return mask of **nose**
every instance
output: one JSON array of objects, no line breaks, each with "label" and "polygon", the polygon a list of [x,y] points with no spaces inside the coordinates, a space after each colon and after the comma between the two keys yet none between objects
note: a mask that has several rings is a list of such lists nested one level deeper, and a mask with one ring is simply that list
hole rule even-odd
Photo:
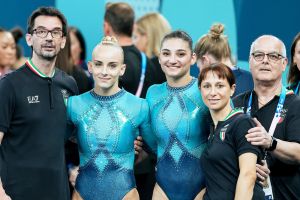
[{"label": "nose", "polygon": [[8,47],[6,51],[9,56],[14,56],[16,53],[16,49],[13,47]]},{"label": "nose", "polygon": [[52,33],[49,31],[46,36],[46,38],[45,36],[46,40],[53,40]]},{"label": "nose", "polygon": [[264,63],[269,62],[269,59],[267,54],[265,54],[262,62]]},{"label": "nose", "polygon": [[102,73],[100,74],[106,75],[108,71],[107,66],[103,66],[100,71]]},{"label": "nose", "polygon": [[176,63],[177,62],[176,55],[171,55],[169,59],[169,62],[172,63]]},{"label": "nose", "polygon": [[217,92],[215,87],[212,86],[210,91],[210,95],[214,96],[214,94],[215,96]]}]

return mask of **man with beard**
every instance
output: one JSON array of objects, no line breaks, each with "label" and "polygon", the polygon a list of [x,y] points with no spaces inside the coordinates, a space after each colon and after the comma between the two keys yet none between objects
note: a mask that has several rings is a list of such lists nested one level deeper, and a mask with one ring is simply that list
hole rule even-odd
[{"label": "man with beard", "polygon": [[26,36],[27,44],[33,49],[31,59],[27,60],[25,65],[1,79],[0,84],[0,145],[0,165],[1,169],[0,196],[0,200],[31,200],[35,199],[44,200],[70,200],[68,185],[67,172],[66,174],[64,155],[64,142],[67,125],[66,120],[66,108],[65,103],[70,95],[78,94],[78,90],[74,80],[66,74],[54,67],[57,55],[61,49],[65,46],[67,30],[67,23],[65,18],[62,13],[54,8],[48,7],[41,7],[33,12],[28,21],[28,28]]}]

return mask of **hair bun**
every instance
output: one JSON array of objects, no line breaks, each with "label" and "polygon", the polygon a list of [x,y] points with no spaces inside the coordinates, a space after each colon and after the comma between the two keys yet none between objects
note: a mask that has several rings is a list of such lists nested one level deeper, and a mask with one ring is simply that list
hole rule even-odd
[{"label": "hair bun", "polygon": [[101,43],[102,44],[111,44],[118,45],[118,40],[113,36],[106,36],[102,38]]},{"label": "hair bun", "polygon": [[219,39],[222,34],[223,34],[224,30],[224,25],[220,23],[219,23],[212,25],[212,27],[210,28],[210,32],[209,33],[213,39]]},{"label": "hair bun", "polygon": [[20,38],[21,39],[23,36],[23,32],[21,28],[20,27],[16,27],[10,30],[10,31],[12,34],[16,42],[17,44]]}]

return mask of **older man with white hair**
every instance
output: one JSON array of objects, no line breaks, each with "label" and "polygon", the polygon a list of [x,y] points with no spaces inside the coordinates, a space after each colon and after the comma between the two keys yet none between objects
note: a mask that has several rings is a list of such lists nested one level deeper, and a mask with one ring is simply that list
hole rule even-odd
[{"label": "older man with white hair", "polygon": [[264,35],[259,37],[252,43],[249,58],[250,70],[252,74],[254,82],[254,90],[240,95],[233,99],[235,107],[243,107],[245,112],[252,116],[257,126],[249,130],[246,138],[251,144],[259,146],[266,150],[266,159],[271,172],[270,175],[274,199],[300,199],[300,115],[300,98],[284,88],[282,84],[282,75],[288,62],[286,56],[286,49],[284,43],[276,37],[271,35]]}]

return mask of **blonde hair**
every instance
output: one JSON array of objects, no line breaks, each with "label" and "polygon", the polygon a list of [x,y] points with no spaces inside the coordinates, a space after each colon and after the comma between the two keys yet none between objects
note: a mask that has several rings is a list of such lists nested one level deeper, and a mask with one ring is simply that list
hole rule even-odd
[{"label": "blonde hair", "polygon": [[121,51],[123,59],[122,63],[124,60],[124,52],[122,48],[119,44],[117,39],[113,36],[106,36],[104,37],[103,37],[99,44],[97,44],[93,51],[93,55],[95,51],[95,50],[101,46],[103,45],[104,46],[112,46],[117,48]]},{"label": "blonde hair", "polygon": [[147,35],[147,44],[145,54],[150,58],[154,56],[158,56],[160,51],[160,44],[163,37],[167,34],[171,32],[171,27],[169,23],[166,19],[165,17],[158,13],[150,13],[143,16],[137,20],[135,24],[136,24],[137,30],[141,35]]},{"label": "blonde hair", "polygon": [[198,59],[207,53],[212,55],[216,60],[220,62],[222,59],[229,58],[232,60],[231,56],[231,52],[227,37],[227,36],[223,34],[224,30],[224,25],[220,23],[218,23],[212,25],[209,32],[201,37],[196,44],[194,50],[196,54]]},{"label": "blonde hair", "polygon": [[100,43],[100,44],[105,45],[110,45],[117,46],[121,47],[120,46],[117,39],[113,36],[106,36],[104,37],[103,37]]}]

